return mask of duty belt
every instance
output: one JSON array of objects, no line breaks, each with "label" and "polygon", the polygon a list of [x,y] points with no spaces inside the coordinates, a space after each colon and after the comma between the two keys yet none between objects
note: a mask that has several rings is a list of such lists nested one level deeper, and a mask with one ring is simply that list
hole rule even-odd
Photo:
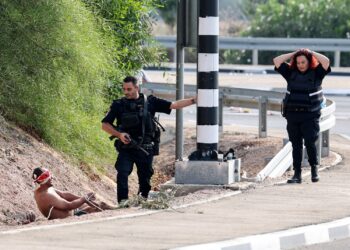
[{"label": "duty belt", "polygon": [[[323,92],[322,88],[321,90],[316,91],[311,93],[308,93],[309,96],[313,96],[319,94]],[[291,91],[287,90],[286,93],[290,95],[291,93]]]},{"label": "duty belt", "polygon": [[287,111],[298,112],[309,112],[310,110],[310,108],[302,107],[288,107],[287,105],[286,109]]}]

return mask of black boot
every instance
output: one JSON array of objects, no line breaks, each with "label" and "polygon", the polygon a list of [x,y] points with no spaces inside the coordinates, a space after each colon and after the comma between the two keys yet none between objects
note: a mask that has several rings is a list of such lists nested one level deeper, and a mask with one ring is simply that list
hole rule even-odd
[{"label": "black boot", "polygon": [[287,181],[287,183],[300,183],[302,182],[301,173],[301,169],[295,169],[294,172],[294,174],[292,178]]},{"label": "black boot", "polygon": [[311,166],[311,178],[312,182],[318,182],[319,180],[318,171],[318,167],[316,164],[315,166]]}]

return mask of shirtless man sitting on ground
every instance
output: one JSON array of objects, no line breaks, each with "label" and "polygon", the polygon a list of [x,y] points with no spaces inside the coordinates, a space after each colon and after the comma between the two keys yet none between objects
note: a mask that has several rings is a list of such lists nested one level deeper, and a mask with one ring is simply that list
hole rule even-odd
[{"label": "shirtless man sitting on ground", "polygon": [[43,215],[49,220],[54,219],[60,219],[68,217],[74,215],[78,216],[84,214],[107,210],[111,209],[115,209],[115,207],[110,206],[103,202],[99,203],[95,202],[95,197],[94,193],[89,193],[84,196],[80,197],[69,192],[61,191],[54,188],[52,184],[52,176],[49,170],[41,168],[35,168],[33,172],[33,176],[34,182],[39,185],[34,192],[34,197],[37,204],[38,208]]}]

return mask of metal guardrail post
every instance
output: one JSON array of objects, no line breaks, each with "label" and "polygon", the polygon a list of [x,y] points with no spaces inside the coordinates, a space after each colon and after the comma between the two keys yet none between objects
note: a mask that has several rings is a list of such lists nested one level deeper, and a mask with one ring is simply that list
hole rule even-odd
[{"label": "metal guardrail post", "polygon": [[254,65],[258,65],[258,49],[253,49],[252,54],[252,64]]},{"label": "metal guardrail post", "polygon": [[334,52],[334,67],[340,67],[340,53],[342,53],[338,50]]},{"label": "metal guardrail post", "polygon": [[266,96],[261,96],[259,99],[259,137],[262,138],[266,138],[267,136],[267,102],[268,100]]},{"label": "metal guardrail post", "polygon": [[321,164],[322,147],[323,134],[324,133],[320,132],[319,137],[316,143],[317,151],[318,163]]},{"label": "metal guardrail post", "polygon": [[322,149],[321,153],[321,157],[328,157],[329,155],[329,151],[330,147],[329,142],[329,130],[325,130],[327,131],[322,132],[322,140],[321,145],[322,143],[321,151]]}]

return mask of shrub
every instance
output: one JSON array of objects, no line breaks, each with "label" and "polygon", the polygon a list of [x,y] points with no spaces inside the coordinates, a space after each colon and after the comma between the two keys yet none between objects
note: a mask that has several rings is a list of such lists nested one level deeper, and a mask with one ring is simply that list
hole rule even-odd
[{"label": "shrub", "polygon": [[21,126],[36,133],[54,147],[82,161],[90,163],[103,163],[104,159],[109,160],[113,154],[106,135],[101,131],[100,122],[106,107],[104,100],[104,88],[113,75],[118,74],[112,57],[114,50],[113,40],[108,29],[102,32],[92,13],[78,0],[58,0],[54,1],[34,0],[3,0],[0,4],[0,8],[2,33],[0,37],[0,57],[2,62],[0,68],[0,108],[6,117],[16,122]]}]

